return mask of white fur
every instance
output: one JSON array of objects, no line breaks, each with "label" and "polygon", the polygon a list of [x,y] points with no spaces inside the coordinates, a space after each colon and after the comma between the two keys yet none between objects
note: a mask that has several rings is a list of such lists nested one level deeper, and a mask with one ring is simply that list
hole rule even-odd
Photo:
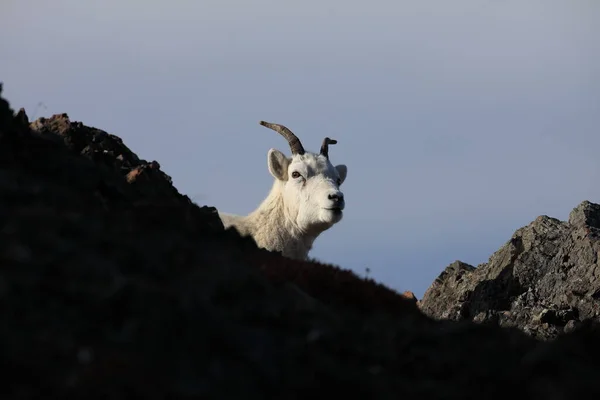
[{"label": "white fur", "polygon": [[[242,216],[219,212],[220,217],[226,229],[233,226],[242,236],[251,236],[259,247],[272,251],[278,251],[287,257],[297,259],[306,259],[315,239],[323,232],[342,219],[345,202],[339,187],[345,180],[347,175],[347,168],[344,164],[335,166],[323,155],[307,152],[302,155],[293,155],[290,159],[277,149],[270,149],[268,153],[268,170],[275,179],[271,191],[257,209],[246,216]],[[335,195],[342,197],[337,202],[328,196]],[[296,170],[301,176],[297,178],[292,177]],[[330,209],[337,206],[338,210]]]}]

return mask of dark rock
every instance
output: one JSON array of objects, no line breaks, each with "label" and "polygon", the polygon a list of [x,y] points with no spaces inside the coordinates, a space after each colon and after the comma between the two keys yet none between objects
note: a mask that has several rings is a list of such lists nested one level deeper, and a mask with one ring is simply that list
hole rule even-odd
[{"label": "dark rock", "polygon": [[[30,123],[24,112],[15,115],[5,100],[0,98],[0,363],[3,367],[1,399],[59,398],[64,399],[188,399],[193,398],[296,399],[327,395],[355,398],[391,399],[406,396],[431,399],[498,399],[518,393],[533,398],[569,399],[574,394],[600,395],[597,373],[600,364],[598,335],[594,324],[584,324],[552,343],[541,343],[516,329],[482,325],[467,321],[435,321],[422,313],[408,294],[402,295],[341,268],[310,261],[291,260],[257,248],[253,241],[223,228],[213,207],[199,207],[177,192],[158,164],[138,159],[117,137],[69,120],[65,113]],[[438,286],[461,288],[477,271],[460,264]],[[484,301],[458,295],[457,301],[477,307],[464,311],[474,315],[487,312]],[[581,317],[582,308],[577,313],[553,314],[548,322]],[[504,289],[517,293],[522,289],[504,276]],[[529,245],[525,239],[514,251]],[[504,293],[489,287],[486,293]]]},{"label": "dark rock", "polygon": [[516,231],[512,238],[485,263],[476,268],[469,266],[457,268],[455,263],[450,265],[426,292],[418,306],[427,314],[436,318],[460,320],[472,320],[478,322],[497,322],[502,326],[516,327],[540,339],[554,339],[563,329],[569,321],[599,320],[600,310],[600,267],[598,263],[598,254],[600,250],[600,238],[598,234],[600,223],[600,205],[584,201],[570,213],[569,223],[545,216],[540,216],[529,225]]},{"label": "dark rock", "polygon": [[590,228],[597,233],[596,229],[600,229],[600,205],[592,203],[588,201],[583,201],[580,205],[573,209],[569,216],[569,224],[579,227]]},{"label": "dark rock", "polygon": [[564,329],[564,333],[569,333],[574,331],[580,324],[580,322],[576,320],[570,320],[565,324]]},{"label": "dark rock", "polygon": [[402,296],[408,299],[412,302],[417,303],[418,301],[418,300],[414,293],[410,291],[406,291],[402,293]]}]

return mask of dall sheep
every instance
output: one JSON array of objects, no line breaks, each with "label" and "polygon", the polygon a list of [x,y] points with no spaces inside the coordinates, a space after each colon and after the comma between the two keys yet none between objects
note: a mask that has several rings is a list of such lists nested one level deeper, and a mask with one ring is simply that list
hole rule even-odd
[{"label": "dall sheep", "polygon": [[277,132],[287,140],[293,155],[289,158],[279,150],[272,148],[268,151],[267,159],[269,172],[275,179],[269,194],[253,212],[245,216],[219,212],[220,217],[226,229],[233,227],[243,236],[251,236],[259,247],[272,251],[281,252],[283,256],[294,259],[306,259],[317,237],[342,219],[345,202],[344,196],[339,187],[345,181],[347,174],[347,166],[342,164],[333,166],[329,159],[329,146],[338,142],[327,137],[323,141],[319,154],[307,152],[296,135],[283,125],[260,121],[260,124]]}]

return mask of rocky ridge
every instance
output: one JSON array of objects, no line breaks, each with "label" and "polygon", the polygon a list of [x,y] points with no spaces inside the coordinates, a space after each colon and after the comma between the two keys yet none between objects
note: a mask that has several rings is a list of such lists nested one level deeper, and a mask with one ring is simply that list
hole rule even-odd
[{"label": "rocky ridge", "polygon": [[600,394],[597,373],[600,363],[597,325],[585,323],[551,341],[540,341],[516,328],[427,317],[408,297],[333,265],[290,260],[257,248],[252,241],[222,227],[213,207],[199,207],[177,191],[158,163],[139,159],[118,137],[69,119],[66,113],[30,122],[23,110],[15,114],[4,99],[0,99],[0,359],[4,369],[0,398],[122,399],[261,398],[297,399],[312,396],[388,399],[409,396],[446,399],[504,398],[517,393],[533,399],[563,399]]},{"label": "rocky ridge", "polygon": [[600,205],[585,201],[571,211],[568,222],[545,216],[540,216],[527,226],[518,229],[507,243],[491,256],[488,262],[476,267],[457,261],[447,267],[425,293],[418,305],[426,314],[436,318],[459,320],[470,320],[481,323],[515,327],[537,338],[546,340],[556,338],[560,333],[569,332],[584,321],[598,321],[600,317],[600,266],[598,261],[600,250]]}]

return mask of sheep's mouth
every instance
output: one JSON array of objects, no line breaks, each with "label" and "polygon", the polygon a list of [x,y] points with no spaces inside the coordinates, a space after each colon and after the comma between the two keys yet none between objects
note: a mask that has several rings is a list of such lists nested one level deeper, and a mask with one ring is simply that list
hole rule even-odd
[{"label": "sheep's mouth", "polygon": [[331,211],[335,213],[342,213],[343,209],[340,207],[333,207],[329,208],[324,208],[327,210]]}]

